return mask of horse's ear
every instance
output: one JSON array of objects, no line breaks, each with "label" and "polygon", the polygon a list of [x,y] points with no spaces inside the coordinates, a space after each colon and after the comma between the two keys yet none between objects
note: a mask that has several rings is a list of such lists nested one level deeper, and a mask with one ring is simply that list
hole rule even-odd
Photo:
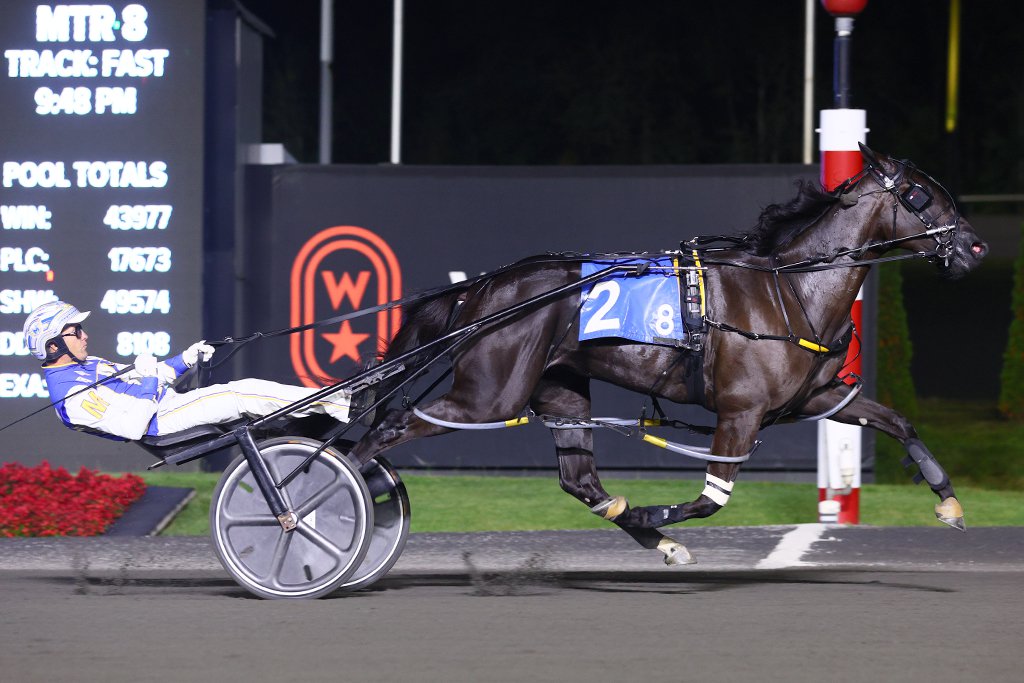
[{"label": "horse's ear", "polygon": [[878,166],[880,162],[877,154],[863,143],[858,142],[860,150],[864,159],[868,164]]},{"label": "horse's ear", "polygon": [[858,143],[863,157],[867,165],[875,170],[877,173],[886,178],[895,177],[899,170],[898,165],[893,162],[891,158],[884,154],[875,152],[862,143]]}]

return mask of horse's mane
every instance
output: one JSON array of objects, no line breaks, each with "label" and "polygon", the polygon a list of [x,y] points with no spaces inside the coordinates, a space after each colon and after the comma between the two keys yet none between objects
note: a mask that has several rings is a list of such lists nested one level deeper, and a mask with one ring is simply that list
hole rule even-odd
[{"label": "horse's mane", "polygon": [[758,256],[766,256],[789,243],[825,213],[838,200],[835,194],[825,192],[817,182],[802,180],[798,183],[798,195],[784,204],[772,204],[765,207],[759,217],[757,226],[745,236],[744,249]]},{"label": "horse's mane", "polygon": [[[837,193],[826,193],[817,182],[802,180],[797,182],[798,194],[791,200],[782,204],[772,204],[765,207],[759,217],[757,226],[743,236],[742,250],[761,256],[766,256],[786,245],[824,214],[837,200]],[[404,306],[403,313],[406,321],[388,347],[403,350],[409,350],[442,333],[451,320],[454,297],[461,295],[471,286],[472,281],[426,296],[423,300]],[[563,260],[570,262],[582,260],[579,254],[549,254],[526,257],[499,270],[540,262]]]}]

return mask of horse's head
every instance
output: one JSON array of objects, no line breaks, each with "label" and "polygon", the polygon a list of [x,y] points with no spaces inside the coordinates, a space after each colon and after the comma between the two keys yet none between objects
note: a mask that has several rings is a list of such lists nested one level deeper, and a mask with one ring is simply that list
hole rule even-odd
[{"label": "horse's head", "polygon": [[862,144],[860,148],[866,164],[864,183],[874,183],[881,188],[869,193],[892,195],[891,233],[885,236],[891,244],[930,254],[930,259],[935,262],[943,278],[954,279],[962,277],[979,265],[988,251],[988,246],[976,233],[972,225],[961,216],[951,195],[941,184],[906,160],[896,160],[875,152]]}]

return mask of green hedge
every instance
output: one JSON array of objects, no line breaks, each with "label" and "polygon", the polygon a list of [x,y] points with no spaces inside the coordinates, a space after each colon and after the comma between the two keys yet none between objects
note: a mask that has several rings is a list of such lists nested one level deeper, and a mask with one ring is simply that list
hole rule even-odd
[{"label": "green hedge", "polygon": [[903,296],[903,277],[899,262],[880,265],[879,290],[877,377],[877,394],[879,402],[898,411],[912,421],[918,417],[917,397],[910,370],[912,347]]},{"label": "green hedge", "polygon": [[1011,309],[1013,314],[1000,377],[1000,393],[998,403],[999,412],[1006,418],[1019,421],[1024,420],[1024,239],[1022,239],[1018,254],[1014,264],[1013,286]]}]

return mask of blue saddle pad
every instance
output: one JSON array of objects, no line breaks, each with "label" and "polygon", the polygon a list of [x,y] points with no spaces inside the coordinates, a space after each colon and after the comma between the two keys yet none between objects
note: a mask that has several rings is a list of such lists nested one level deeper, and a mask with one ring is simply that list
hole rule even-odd
[{"label": "blue saddle pad", "polygon": [[617,272],[583,289],[581,293],[582,305],[580,312],[580,341],[608,337],[622,338],[638,342],[678,346],[687,338],[680,311],[680,285],[673,256],[652,258],[631,258],[581,263],[581,276],[585,277],[613,265],[624,264],[651,263],[651,269],[640,277]]}]

